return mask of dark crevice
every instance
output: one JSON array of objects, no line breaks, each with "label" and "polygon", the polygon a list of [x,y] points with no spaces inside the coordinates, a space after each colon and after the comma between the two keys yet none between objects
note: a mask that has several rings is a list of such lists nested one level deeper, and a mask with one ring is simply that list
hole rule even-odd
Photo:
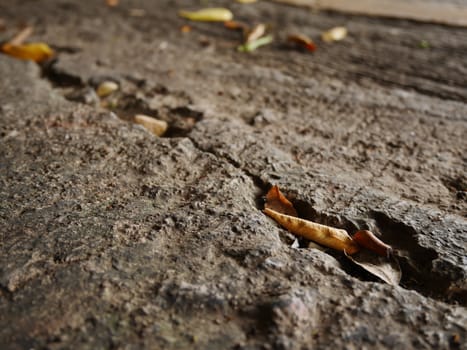
[{"label": "dark crevice", "polygon": [[13,293],[5,286],[1,284],[0,285],[0,296],[2,296],[6,299],[10,301],[14,300],[13,299]]},{"label": "dark crevice", "polygon": [[80,77],[71,74],[57,68],[56,65],[56,60],[43,65],[42,68],[42,77],[50,81],[54,87],[83,87],[84,83]]},{"label": "dark crevice", "polygon": [[195,110],[187,106],[182,106],[180,107],[172,108],[168,111],[169,127],[167,131],[164,136],[167,137],[185,137],[191,132],[195,125],[197,123],[203,119],[204,113],[200,111]]},{"label": "dark crevice", "polygon": [[457,281],[452,277],[457,275],[453,268],[448,268],[449,274],[445,271],[440,271],[434,268],[433,263],[439,257],[437,252],[433,249],[424,247],[419,244],[417,238],[418,234],[414,228],[396,220],[390,217],[384,212],[374,211],[370,214],[375,221],[376,227],[381,235],[382,239],[394,248],[395,255],[398,260],[402,270],[402,276],[401,285],[405,288],[414,290],[428,297],[450,303],[459,303],[465,305],[467,304],[466,295],[467,291],[462,290],[452,293],[452,287]]}]

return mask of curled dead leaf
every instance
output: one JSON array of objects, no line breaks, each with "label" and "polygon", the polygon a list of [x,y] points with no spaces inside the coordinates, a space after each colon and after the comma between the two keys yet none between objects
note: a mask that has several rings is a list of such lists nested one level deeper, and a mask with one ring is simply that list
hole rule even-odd
[{"label": "curled dead leaf", "polygon": [[367,250],[362,250],[356,254],[352,256],[346,255],[349,260],[353,263],[359,266],[371,274],[377,277],[388,284],[396,286],[399,285],[402,275],[400,267],[397,261],[394,257],[384,257],[376,255],[371,252]]},{"label": "curled dead leaf", "polygon": [[319,224],[306,220],[283,214],[267,208],[265,208],[263,212],[272,218],[281,225],[293,233],[300,236],[318,243],[327,247],[346,252],[349,254],[353,254],[359,251],[359,247],[352,239],[346,231]]},{"label": "curled dead leaf", "polygon": [[239,30],[244,31],[246,32],[249,28],[250,27],[246,24],[242,22],[231,20],[229,21],[225,21],[224,24],[225,27],[232,30]]},{"label": "curled dead leaf", "polygon": [[361,246],[376,253],[377,254],[384,257],[389,257],[392,252],[392,247],[384,243],[371,232],[367,230],[360,230],[355,233],[352,238]]},{"label": "curled dead leaf", "polygon": [[266,199],[265,208],[267,208],[286,215],[297,217],[297,213],[291,202],[282,194],[277,185],[275,185],[267,192]]},{"label": "curled dead leaf", "polygon": [[288,36],[287,40],[292,43],[294,43],[312,52],[316,50],[316,46],[312,39],[302,34],[292,34]]},{"label": "curled dead leaf", "polygon": [[338,229],[306,220],[297,217],[297,213],[291,202],[282,194],[277,186],[273,186],[267,193],[264,213],[271,217],[282,226],[289,230],[293,234],[303,237],[327,247],[353,254],[359,251],[359,246],[356,244],[345,230]]}]

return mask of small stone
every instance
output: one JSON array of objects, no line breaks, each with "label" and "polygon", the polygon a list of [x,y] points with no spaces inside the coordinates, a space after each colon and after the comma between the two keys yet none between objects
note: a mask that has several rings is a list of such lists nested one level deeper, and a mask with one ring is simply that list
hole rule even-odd
[{"label": "small stone", "polygon": [[112,81],[105,81],[100,84],[99,85],[97,89],[97,95],[100,97],[105,97],[111,95],[111,94],[119,89],[119,85],[116,83]]},{"label": "small stone", "polygon": [[162,136],[166,131],[168,127],[168,125],[165,121],[150,117],[151,116],[141,115],[136,115],[134,118],[134,122],[141,125],[151,132],[152,133],[158,136]]}]

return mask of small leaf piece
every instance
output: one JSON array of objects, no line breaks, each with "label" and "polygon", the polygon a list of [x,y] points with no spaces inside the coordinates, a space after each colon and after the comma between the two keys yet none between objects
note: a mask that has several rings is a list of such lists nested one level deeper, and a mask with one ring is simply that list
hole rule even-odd
[{"label": "small leaf piece", "polygon": [[262,46],[269,44],[273,41],[273,36],[271,35],[267,35],[255,40],[251,42],[246,43],[238,47],[238,51],[245,52],[251,52]]},{"label": "small leaf piece", "polygon": [[385,257],[389,257],[392,252],[392,247],[384,243],[371,232],[367,230],[360,230],[355,233],[352,238],[361,246],[370,250],[381,256]]},{"label": "small leaf piece", "polygon": [[4,43],[1,48],[1,51],[6,54],[19,59],[30,60],[40,63],[49,59],[54,55],[54,51],[45,43],[31,43],[19,45],[13,45],[9,43]]},{"label": "small leaf piece", "polygon": [[255,25],[250,31],[248,31],[245,37],[245,43],[250,43],[255,41],[262,37],[266,32],[266,25],[262,23]]},{"label": "small leaf piece", "polygon": [[225,27],[232,30],[241,30],[246,32],[249,28],[248,25],[242,22],[231,20],[229,21],[225,21],[224,24]]},{"label": "small leaf piece", "polygon": [[288,36],[288,41],[299,45],[312,52],[316,51],[316,46],[312,39],[302,34],[292,34]]},{"label": "small leaf piece", "polygon": [[273,210],[279,213],[291,216],[298,217],[297,213],[291,202],[282,194],[277,185],[274,185],[268,192],[266,196],[266,200],[265,207],[266,208]]},{"label": "small leaf piece", "polygon": [[135,115],[134,120],[134,122],[143,126],[149,131],[154,134],[158,136],[162,136],[166,131],[168,127],[168,125],[165,121],[150,117],[151,116],[141,115]]},{"label": "small leaf piece", "polygon": [[225,8],[206,8],[196,11],[185,11],[183,10],[179,12],[179,15],[184,18],[194,21],[220,22],[229,21],[233,19],[233,15],[231,11]]},{"label": "small leaf piece", "polygon": [[105,97],[111,95],[111,94],[119,89],[119,85],[116,83],[112,81],[103,81],[98,87],[96,92],[99,97]]},{"label": "small leaf piece", "polygon": [[347,254],[346,255],[348,259],[352,262],[383,281],[391,285],[397,286],[400,282],[402,274],[398,263],[393,257],[389,258],[384,258],[376,255],[368,251],[363,250],[356,254],[351,257]]},{"label": "small leaf piece", "polygon": [[331,29],[322,33],[321,37],[323,41],[328,42],[338,41],[342,40],[346,37],[348,32],[346,28],[344,27],[335,27]]},{"label": "small leaf piece", "polygon": [[294,234],[298,235],[328,247],[345,252],[348,254],[353,254],[359,251],[358,245],[356,244],[345,230],[337,229],[295,217],[283,214],[267,208],[265,208],[263,212],[272,218],[281,225]]}]

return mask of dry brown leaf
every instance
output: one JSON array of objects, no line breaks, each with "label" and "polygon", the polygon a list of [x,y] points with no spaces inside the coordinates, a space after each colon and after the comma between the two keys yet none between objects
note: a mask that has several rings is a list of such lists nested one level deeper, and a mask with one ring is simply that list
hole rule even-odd
[{"label": "dry brown leaf", "polygon": [[266,199],[265,208],[267,208],[286,215],[297,217],[297,213],[291,202],[282,194],[277,185],[275,185],[267,192]]},{"label": "dry brown leaf", "polygon": [[288,36],[287,40],[292,43],[294,43],[312,52],[316,51],[316,46],[312,39],[302,34],[292,34]]},{"label": "dry brown leaf", "polygon": [[391,285],[397,286],[400,282],[402,274],[398,262],[392,257],[389,258],[376,255],[371,252],[366,250],[363,250],[352,256],[346,255],[349,260],[355,264],[359,266],[371,274],[377,277],[383,281]]},{"label": "dry brown leaf", "polygon": [[337,229],[327,226],[315,223],[314,222],[283,214],[267,208],[265,208],[264,213],[271,217],[282,226],[289,230],[292,233],[313,241],[325,246],[352,254],[356,253],[359,249],[358,245],[355,243],[345,230]]},{"label": "dry brown leaf", "polygon": [[292,233],[331,248],[353,254],[359,251],[359,246],[356,244],[345,230],[333,228],[306,220],[297,217],[297,213],[293,205],[280,191],[276,184],[267,193],[264,213],[269,216]]}]

